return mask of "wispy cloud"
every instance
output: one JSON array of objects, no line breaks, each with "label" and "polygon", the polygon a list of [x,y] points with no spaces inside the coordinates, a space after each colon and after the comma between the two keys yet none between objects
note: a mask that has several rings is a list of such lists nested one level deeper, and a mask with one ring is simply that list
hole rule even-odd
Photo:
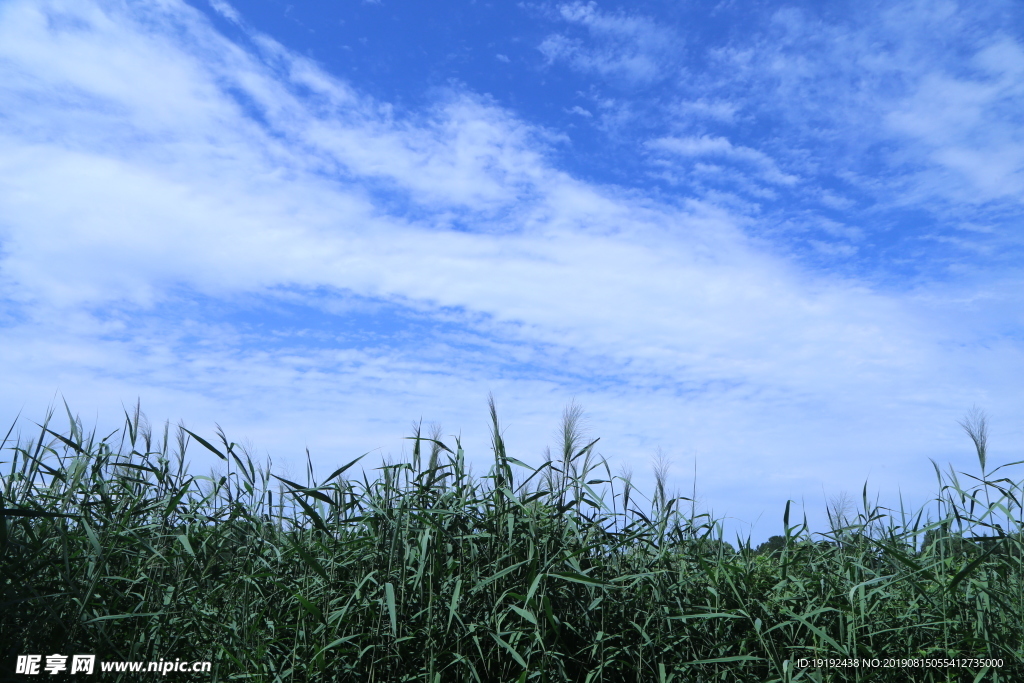
[{"label": "wispy cloud", "polygon": [[1005,36],[997,35],[977,46],[966,64],[944,65],[921,74],[914,86],[885,114],[885,123],[893,133],[915,141],[934,166],[921,177],[922,188],[964,202],[977,203],[1008,199],[1018,204],[1024,197],[1024,118],[1019,111],[1024,98],[1024,47]]},{"label": "wispy cloud", "polygon": [[879,165],[887,175],[901,177],[886,201],[894,201],[897,193],[907,200],[934,199],[948,208],[950,202],[1019,201],[1022,158],[1020,103],[1024,81],[1024,51],[1019,40],[1000,30],[989,32],[979,27],[998,24],[1006,5],[997,2],[979,14],[976,7],[947,2],[930,8],[918,3],[899,3],[866,22],[854,18],[826,21],[794,8],[778,10],[764,33],[748,44],[723,47],[713,52],[722,92],[732,92],[730,99],[785,117],[789,133],[803,150],[823,141],[835,156],[816,160],[824,171],[842,164],[863,173],[867,164]]},{"label": "wispy cloud", "polygon": [[734,145],[725,137],[704,136],[696,137],[666,137],[649,141],[646,146],[652,151],[666,153],[676,156],[692,158],[723,157],[748,163],[756,168],[758,174],[762,179],[774,184],[783,185],[792,185],[798,182],[798,177],[782,172],[769,156],[757,150],[747,147]]},{"label": "wispy cloud", "polygon": [[211,7],[219,14],[225,18],[237,24],[241,24],[241,17],[238,12],[234,7],[224,0],[209,0]]},{"label": "wispy cloud", "polygon": [[611,13],[600,11],[595,2],[558,5],[555,16],[572,26],[585,29],[586,36],[578,36],[565,33],[554,33],[543,39],[538,48],[549,62],[562,61],[579,70],[617,78],[630,83],[648,83],[666,76],[663,70],[672,51],[681,48],[681,41],[672,31],[643,15],[623,12]]},{"label": "wispy cloud", "polygon": [[682,100],[670,108],[671,113],[684,118],[691,118],[695,117],[728,123],[732,123],[736,118],[739,106],[737,102],[726,100],[709,100],[705,98],[698,98],[694,100]]}]

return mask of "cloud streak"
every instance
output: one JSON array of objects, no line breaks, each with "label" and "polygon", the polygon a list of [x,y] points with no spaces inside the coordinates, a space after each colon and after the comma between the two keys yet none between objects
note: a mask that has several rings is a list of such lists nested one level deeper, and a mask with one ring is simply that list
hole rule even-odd
[{"label": "cloud streak", "polygon": [[576,2],[558,6],[555,13],[558,18],[573,27],[585,29],[588,40],[565,33],[554,33],[547,36],[538,47],[549,63],[564,61],[572,68],[618,79],[622,82],[637,85],[647,84],[665,77],[664,68],[670,61],[672,52],[681,48],[681,41],[669,30],[645,15],[601,12],[595,2]]},{"label": "cloud streak", "polygon": [[653,151],[685,158],[720,157],[739,161],[755,166],[763,180],[778,185],[792,185],[798,182],[798,177],[783,173],[769,156],[752,148],[733,145],[727,138],[704,135],[699,137],[666,137],[648,141],[647,146]]}]

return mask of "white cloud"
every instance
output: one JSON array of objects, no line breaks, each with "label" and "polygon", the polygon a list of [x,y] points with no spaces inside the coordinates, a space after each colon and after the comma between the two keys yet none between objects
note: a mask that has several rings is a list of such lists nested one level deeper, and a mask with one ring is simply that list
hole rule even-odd
[{"label": "white cloud", "polygon": [[812,239],[807,241],[814,249],[826,255],[833,256],[850,257],[857,253],[857,247],[847,244],[839,244],[832,242],[827,242]]},{"label": "white cloud", "polygon": [[238,12],[234,7],[224,0],[210,0],[210,6],[219,14],[230,21],[237,24],[241,24],[241,18]]},{"label": "white cloud", "polygon": [[855,206],[855,202],[848,198],[826,190],[822,190],[817,199],[824,205],[832,209],[843,211],[851,209]]},{"label": "white cloud", "polygon": [[645,16],[620,13],[611,14],[598,11],[596,2],[576,2],[559,6],[558,11],[565,21],[587,27],[594,35],[612,37],[620,39],[627,39],[643,47],[651,49],[664,47],[675,42],[671,32],[660,26],[653,20]]},{"label": "white cloud", "polygon": [[793,185],[799,181],[798,177],[782,172],[769,156],[757,150],[748,147],[733,145],[727,138],[703,135],[699,137],[664,137],[648,141],[645,146],[654,151],[665,152],[682,157],[718,157],[742,161],[753,165],[758,168],[763,179],[776,185]]},{"label": "white cloud", "polygon": [[826,20],[812,12],[789,7],[776,12],[769,27],[751,40],[708,50],[712,73],[696,83],[711,83],[718,98],[783,121],[788,147],[803,161],[814,160],[809,170],[841,173],[886,206],[929,205],[936,213],[948,212],[951,202],[961,206],[994,201],[1020,205],[1024,180],[1024,140],[1020,113],[1024,92],[1024,43],[998,27],[1012,7],[1005,1],[981,5],[951,2],[932,4],[901,2],[875,14],[856,13]]},{"label": "white cloud", "polygon": [[734,122],[740,107],[738,103],[725,100],[698,98],[699,99],[680,101],[672,107],[672,113],[684,119],[693,117],[718,121],[728,123]]},{"label": "white cloud", "polygon": [[671,52],[679,49],[680,41],[674,34],[648,17],[636,14],[600,12],[595,2],[562,4],[557,9],[557,16],[565,22],[586,29],[588,40],[572,37],[564,33],[550,34],[537,47],[549,62],[564,61],[577,70],[620,78],[627,82],[642,84],[657,80],[665,75],[664,70]]},{"label": "white cloud", "polygon": [[959,202],[983,202],[1001,198],[1019,201],[1024,194],[1024,135],[1019,106],[1024,100],[1024,47],[1002,36],[978,51],[971,61],[981,70],[980,74],[960,75],[940,68],[922,76],[915,88],[886,114],[885,121],[893,132],[916,141],[934,165],[960,181],[951,183],[931,175],[924,180],[933,192],[952,193]]}]

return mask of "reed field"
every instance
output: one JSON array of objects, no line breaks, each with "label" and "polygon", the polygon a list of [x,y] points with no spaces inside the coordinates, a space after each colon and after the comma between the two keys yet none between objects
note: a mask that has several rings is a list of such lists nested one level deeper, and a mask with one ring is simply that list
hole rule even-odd
[{"label": "reed field", "polygon": [[[870,502],[865,486],[859,510],[831,514],[832,528],[813,532],[780,500],[778,536],[761,546],[722,537],[722,525],[681,498],[667,495],[663,470],[649,499],[639,494],[626,475],[613,476],[582,431],[578,407],[567,408],[554,455],[535,470],[507,455],[495,405],[490,401],[493,465],[484,477],[472,477],[460,442],[417,428],[408,442],[411,462],[375,466],[362,455],[318,482],[311,466],[299,482],[274,476],[218,428],[215,438],[168,425],[154,434],[138,408],[126,415],[124,429],[102,438],[71,416],[64,431],[46,422],[28,438],[9,431],[0,452],[0,528],[2,681],[59,677],[14,675],[17,655],[92,653],[100,660],[213,662],[209,674],[169,673],[167,680],[500,682],[873,681],[1024,681],[1024,580],[1021,531],[1022,480],[1009,474],[1015,465],[988,469],[984,420],[965,421],[981,469],[972,475],[936,467],[935,500],[919,511],[884,508]],[[225,472],[208,476],[188,472],[185,449],[207,449],[218,456]],[[151,674],[68,675],[67,680],[150,680]],[[850,664],[847,668],[814,665],[815,659]],[[357,464],[376,475],[356,477]]]}]

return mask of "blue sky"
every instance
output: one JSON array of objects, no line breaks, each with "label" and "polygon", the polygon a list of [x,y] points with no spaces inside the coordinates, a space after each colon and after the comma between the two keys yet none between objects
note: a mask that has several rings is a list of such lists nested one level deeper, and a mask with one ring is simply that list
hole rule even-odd
[{"label": "blue sky", "polygon": [[[0,408],[11,422],[21,410],[25,434],[61,396],[87,423],[114,427],[137,397],[154,424],[169,419],[210,436],[216,423],[286,475],[302,474],[307,446],[322,475],[366,451],[401,459],[412,422],[436,423],[461,438],[478,475],[489,467],[486,397],[494,393],[512,456],[538,466],[569,401],[580,403],[614,475],[629,467],[642,491],[653,489],[652,457],[669,459],[669,489],[697,493],[699,506],[756,540],[780,532],[784,502],[793,498],[820,530],[827,500],[844,492],[857,499],[864,484],[885,504],[924,504],[936,491],[930,459],[976,473],[976,458],[957,422],[974,405],[987,412],[992,429],[990,463],[1024,459],[1024,276],[1024,25],[1021,5],[1009,2],[776,3],[772,2],[605,3],[359,2],[122,2],[0,0]],[[197,470],[214,464],[193,449]]]}]

